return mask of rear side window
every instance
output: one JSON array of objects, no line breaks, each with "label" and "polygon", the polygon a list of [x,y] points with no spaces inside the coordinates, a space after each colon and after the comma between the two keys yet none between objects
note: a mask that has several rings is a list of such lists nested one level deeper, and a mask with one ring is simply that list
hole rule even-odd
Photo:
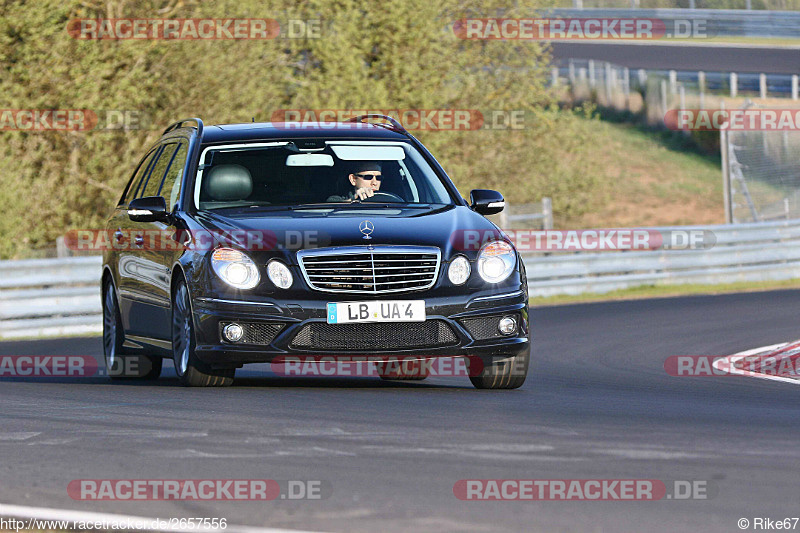
[{"label": "rear side window", "polygon": [[152,161],[153,156],[157,150],[153,150],[144,157],[137,168],[128,185],[125,192],[120,200],[119,205],[127,205],[135,196],[135,192],[139,187],[142,178],[146,175]]},{"label": "rear side window", "polygon": [[141,193],[147,182],[148,178],[152,171],[153,167],[158,159],[160,153],[163,147],[161,145],[155,149],[153,157],[149,162],[147,168],[144,173],[141,179],[137,182],[135,189],[133,189],[133,195],[129,197],[128,202],[129,200],[141,197]]},{"label": "rear side window", "polygon": [[157,161],[153,165],[153,169],[150,174],[148,180],[137,197],[144,197],[157,196],[160,189],[163,178],[177,146],[177,144],[173,143],[171,144],[166,144],[160,154]]}]

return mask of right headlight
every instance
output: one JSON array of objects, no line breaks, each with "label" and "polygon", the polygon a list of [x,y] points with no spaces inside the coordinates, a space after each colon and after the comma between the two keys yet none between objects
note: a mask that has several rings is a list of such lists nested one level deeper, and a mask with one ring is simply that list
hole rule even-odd
[{"label": "right headlight", "polygon": [[478,272],[483,280],[490,283],[498,283],[503,281],[509,277],[513,271],[516,264],[516,254],[514,249],[511,245],[504,241],[494,241],[484,245],[479,254],[478,259]]},{"label": "right headlight", "polygon": [[239,289],[252,289],[260,282],[260,275],[257,267],[250,257],[238,250],[227,248],[218,248],[212,253],[211,260],[211,264],[214,271],[223,281],[232,286]]}]

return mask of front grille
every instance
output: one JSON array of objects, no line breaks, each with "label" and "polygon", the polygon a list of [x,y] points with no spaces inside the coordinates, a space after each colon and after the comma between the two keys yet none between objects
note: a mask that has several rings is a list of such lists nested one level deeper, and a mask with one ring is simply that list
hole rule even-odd
[{"label": "front grille", "polygon": [[514,335],[503,335],[498,329],[498,324],[501,318],[508,316],[512,316],[518,323],[517,331],[519,330],[520,316],[516,313],[511,314],[495,315],[461,319],[460,321],[472,337],[476,340],[482,340],[496,338],[509,337]]},{"label": "front grille", "polygon": [[304,325],[291,342],[292,347],[301,349],[342,350],[362,351],[367,350],[387,350],[407,348],[430,348],[457,344],[458,340],[451,327],[443,320],[428,320],[424,322],[393,323],[328,324],[321,321]]},{"label": "front grille", "polygon": [[[234,344],[244,344],[269,345],[283,328],[285,324],[277,323],[248,323],[236,322],[243,328],[244,334],[241,340],[238,341]],[[223,335],[223,328],[232,322],[220,322],[219,327],[219,331],[220,339],[227,343]]]},{"label": "front grille", "polygon": [[311,288],[321,291],[347,293],[383,293],[421,290],[433,286],[437,278],[440,261],[440,253],[438,248],[428,247],[390,246],[359,246],[313,250],[305,250],[298,252],[299,263],[305,279]]}]

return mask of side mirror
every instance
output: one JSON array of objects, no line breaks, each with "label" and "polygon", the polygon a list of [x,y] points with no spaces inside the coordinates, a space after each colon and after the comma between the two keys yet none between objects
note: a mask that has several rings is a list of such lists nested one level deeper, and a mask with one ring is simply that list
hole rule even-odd
[{"label": "side mirror", "polygon": [[482,215],[489,215],[501,212],[505,206],[504,197],[498,192],[493,190],[475,189],[470,192],[471,209]]},{"label": "side mirror", "polygon": [[169,219],[165,199],[159,196],[146,197],[138,198],[130,202],[128,208],[128,216],[132,221],[143,222],[149,222],[156,221],[167,222]]}]

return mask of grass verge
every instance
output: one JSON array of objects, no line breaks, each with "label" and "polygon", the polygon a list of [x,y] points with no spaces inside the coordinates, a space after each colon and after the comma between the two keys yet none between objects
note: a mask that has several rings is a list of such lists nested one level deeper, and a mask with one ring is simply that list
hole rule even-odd
[{"label": "grass verge", "polygon": [[641,299],[664,298],[692,295],[715,295],[748,292],[757,292],[786,289],[800,289],[800,278],[787,280],[756,282],[741,282],[721,284],[646,285],[599,294],[560,295],[545,297],[534,297],[530,299],[530,305],[538,307],[571,304]]},{"label": "grass verge", "polygon": [[685,136],[675,132],[649,131],[635,124],[600,120],[595,126],[595,141],[584,147],[588,155],[593,160],[603,187],[602,193],[592,198],[590,210],[581,216],[572,219],[556,218],[556,227],[563,229],[598,227],[640,227],[724,223],[722,180],[718,155],[705,155],[687,148]]}]

